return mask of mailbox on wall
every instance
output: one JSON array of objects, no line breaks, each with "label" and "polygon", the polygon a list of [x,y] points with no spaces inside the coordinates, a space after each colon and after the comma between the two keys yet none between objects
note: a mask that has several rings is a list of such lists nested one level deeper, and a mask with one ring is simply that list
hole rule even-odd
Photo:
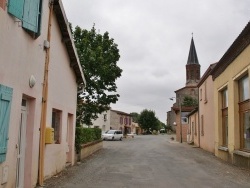
[{"label": "mailbox on wall", "polygon": [[54,128],[48,127],[46,127],[45,136],[45,144],[53,144],[54,142]]}]

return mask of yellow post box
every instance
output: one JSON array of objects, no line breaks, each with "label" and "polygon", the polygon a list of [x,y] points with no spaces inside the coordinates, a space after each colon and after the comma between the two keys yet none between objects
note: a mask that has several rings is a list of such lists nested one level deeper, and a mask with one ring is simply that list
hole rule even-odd
[{"label": "yellow post box", "polygon": [[54,128],[48,127],[46,127],[45,136],[45,144],[53,144],[54,142]]}]

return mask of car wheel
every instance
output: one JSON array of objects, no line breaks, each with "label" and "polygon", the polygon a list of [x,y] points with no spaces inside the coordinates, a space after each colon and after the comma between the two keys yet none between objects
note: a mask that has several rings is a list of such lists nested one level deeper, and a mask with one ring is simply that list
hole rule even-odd
[{"label": "car wheel", "polygon": [[113,142],[114,141],[114,137],[112,137]]},{"label": "car wheel", "polygon": [[122,138],[121,136],[120,141],[122,141],[123,137]]}]

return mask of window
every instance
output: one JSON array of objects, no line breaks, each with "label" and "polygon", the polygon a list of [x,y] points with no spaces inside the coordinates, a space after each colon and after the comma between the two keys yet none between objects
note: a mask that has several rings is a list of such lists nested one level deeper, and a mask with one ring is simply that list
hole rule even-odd
[{"label": "window", "polygon": [[192,69],[191,71],[191,80],[195,79],[194,78],[194,73]]},{"label": "window", "polygon": [[36,37],[39,36],[40,32],[41,12],[42,2],[41,0],[9,0],[8,3],[8,12],[17,18],[21,20],[22,24],[22,27],[33,34],[35,34]]},{"label": "window", "polygon": [[240,129],[241,147],[241,149],[246,150],[250,150],[250,115],[249,108],[250,104],[249,95],[249,79],[248,75],[246,76],[245,76],[238,81],[239,91],[239,103]]},{"label": "window", "polygon": [[120,117],[120,123],[122,126],[123,122],[123,117]]},{"label": "window", "polygon": [[192,123],[192,127],[194,127],[194,135],[197,135],[197,128],[195,123],[193,121]]},{"label": "window", "polygon": [[221,91],[222,103],[222,110],[221,108],[222,114],[222,130],[221,128],[222,132],[222,144],[223,146],[227,146],[228,144],[228,92],[227,88]]},{"label": "window", "polygon": [[204,136],[204,124],[203,115],[201,115],[201,136]]},{"label": "window", "polygon": [[4,162],[6,160],[7,148],[8,144],[8,140],[9,136],[8,137],[9,127],[10,113],[12,97],[13,89],[6,86],[0,84],[0,124],[0,163]]},{"label": "window", "polygon": [[181,116],[182,124],[187,124],[188,123],[188,119],[187,116],[189,112],[181,112]]},{"label": "window", "polygon": [[124,124],[127,125],[128,124],[128,120],[126,116],[124,119]]},{"label": "window", "polygon": [[207,103],[207,88],[206,84],[207,85],[205,80],[204,87],[204,91],[205,89],[204,93],[205,97],[204,95],[204,103]]},{"label": "window", "polygon": [[61,123],[61,111],[54,109],[52,111],[52,128],[54,128],[54,140],[56,144],[60,144],[60,139]]},{"label": "window", "polygon": [[202,101],[202,89],[200,89],[200,101]]},{"label": "window", "polygon": [[104,114],[104,121],[107,121],[107,114]]},{"label": "window", "polygon": [[249,99],[249,80],[248,76],[247,76],[243,77],[243,78],[239,80],[239,102],[242,102],[248,99]]}]

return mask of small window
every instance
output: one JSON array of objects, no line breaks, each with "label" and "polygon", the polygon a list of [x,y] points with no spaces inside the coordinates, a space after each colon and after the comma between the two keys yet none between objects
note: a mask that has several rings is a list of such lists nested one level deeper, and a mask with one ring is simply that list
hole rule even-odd
[{"label": "small window", "polygon": [[120,123],[122,126],[123,122],[123,117],[120,117]]},{"label": "small window", "polygon": [[202,89],[200,89],[200,101],[202,101]]},{"label": "small window", "polygon": [[239,80],[239,102],[245,101],[245,100],[249,99],[249,80],[248,76],[249,75],[245,76]]},{"label": "small window", "polygon": [[107,114],[104,114],[104,121],[107,121]]},{"label": "small window", "polygon": [[126,116],[124,119],[124,124],[127,125],[128,124],[128,120]]},{"label": "small window", "polygon": [[54,140],[55,144],[60,144],[60,136],[61,132],[60,134],[61,128],[61,111],[54,109],[52,111],[52,128],[54,128]]},{"label": "small window", "polygon": [[201,115],[201,136],[204,136],[204,124],[203,115]]},{"label": "small window", "polygon": [[205,100],[204,98],[205,102],[204,100],[205,104],[207,101],[207,85],[206,80],[204,84],[206,84],[203,86],[205,86],[204,90],[205,89],[204,93],[205,97],[204,95]]},{"label": "small window", "polygon": [[196,125],[193,121],[192,123],[192,127],[194,128],[194,135],[197,135],[197,132]]}]

